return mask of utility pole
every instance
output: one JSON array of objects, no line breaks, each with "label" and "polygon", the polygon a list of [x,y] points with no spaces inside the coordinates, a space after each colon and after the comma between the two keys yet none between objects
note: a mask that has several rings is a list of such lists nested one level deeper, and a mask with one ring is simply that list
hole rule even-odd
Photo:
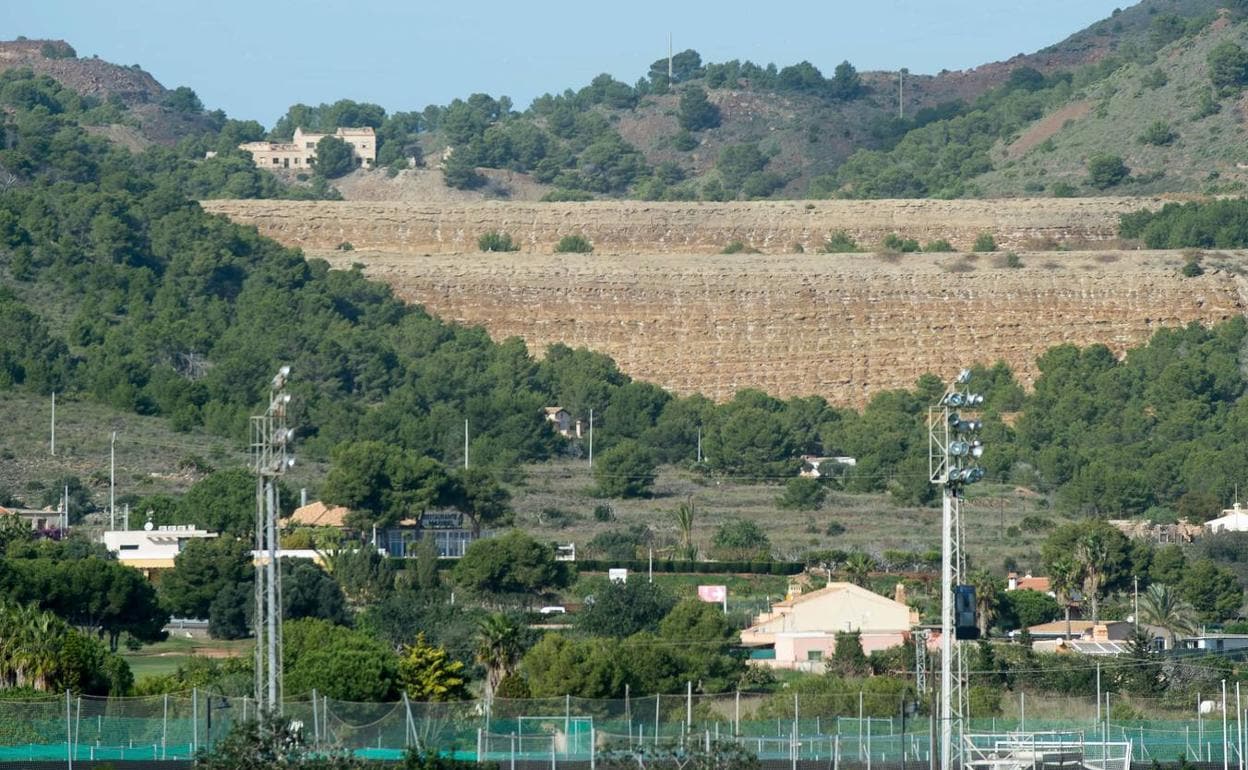
[{"label": "utility pole", "polygon": [[1138,635],[1139,626],[1138,581],[1138,576],[1133,576],[1133,617],[1135,629]]},{"label": "utility pole", "polygon": [[469,421],[465,418],[464,425],[464,465],[465,471],[469,466]]},{"label": "utility pole", "polygon": [[51,423],[50,446],[50,452],[51,456],[55,456],[55,437],[56,415],[56,394],[53,390],[51,400]]},{"label": "utility pole", "polygon": [[697,431],[697,462],[701,463],[703,459],[702,454],[702,434],[700,426]]},{"label": "utility pole", "polygon": [[961,766],[963,720],[966,712],[966,689],[964,659],[956,640],[957,631],[964,623],[955,621],[955,590],[960,589],[965,563],[962,547],[961,499],[965,486],[983,479],[983,471],[977,463],[984,447],[978,436],[983,424],[978,420],[966,418],[958,409],[967,408],[973,410],[984,401],[982,396],[968,392],[966,387],[971,377],[971,371],[964,368],[936,405],[929,408],[929,480],[942,491],[941,635],[940,708],[940,769],[951,770]]},{"label": "utility pole", "polygon": [[110,483],[109,500],[110,530],[116,530],[115,489],[115,451],[116,431],[112,431],[110,439]]},{"label": "utility pole", "polygon": [[898,99],[899,119],[904,119],[904,78],[908,71],[905,67],[899,70],[899,95]]},{"label": "utility pole", "polygon": [[594,412],[592,407],[589,412],[589,431],[588,436],[589,440],[588,447],[588,452],[589,464],[592,469],[593,463],[594,446],[593,442]]}]

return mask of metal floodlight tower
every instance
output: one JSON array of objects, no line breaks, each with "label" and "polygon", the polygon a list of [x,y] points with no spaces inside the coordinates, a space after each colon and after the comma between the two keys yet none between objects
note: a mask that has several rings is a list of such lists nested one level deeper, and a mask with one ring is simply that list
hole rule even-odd
[{"label": "metal floodlight tower", "polygon": [[966,568],[962,545],[961,497],[965,486],[983,479],[983,471],[978,462],[984,448],[979,436],[983,423],[971,416],[983,402],[983,396],[969,392],[970,370],[964,368],[936,404],[929,408],[928,422],[929,442],[929,480],[942,491],[941,647],[940,690],[940,769],[945,770],[960,767],[962,732],[964,725],[966,686],[961,646],[956,643],[957,627],[955,623],[955,589],[961,584]]},{"label": "metal floodlight tower", "polygon": [[256,643],[254,692],[259,713],[280,713],[282,706],[282,677],[281,584],[279,563],[277,478],[294,465],[294,456],[289,452],[294,433],[287,425],[288,406],[292,397],[284,390],[290,371],[290,366],[282,366],[271,382],[268,407],[263,414],[251,417],[250,444],[253,469],[256,474],[255,587],[254,635]]}]

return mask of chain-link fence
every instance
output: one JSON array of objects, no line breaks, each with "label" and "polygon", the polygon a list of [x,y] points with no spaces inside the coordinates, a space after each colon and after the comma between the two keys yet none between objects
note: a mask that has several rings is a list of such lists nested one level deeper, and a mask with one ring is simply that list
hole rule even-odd
[{"label": "chain-link fence", "polygon": [[[908,703],[896,695],[861,692],[696,694],[687,693],[618,699],[563,698],[432,703],[352,703],[315,695],[286,701],[282,712],[313,747],[347,749],[367,758],[396,759],[415,746],[461,759],[507,763],[587,763],[637,752],[687,752],[731,745],[767,761],[826,762],[830,768],[929,762],[933,751],[933,722],[929,703]],[[255,701],[200,690],[176,695],[109,699],[61,695],[42,699],[0,702],[0,761],[107,761],[187,759],[212,748],[236,724],[256,717]],[[966,719],[965,732],[1007,742],[1031,742],[1125,747],[1135,762],[1194,760],[1243,768],[1248,736],[1248,714],[1238,708],[1235,697],[1202,699],[1185,709],[1165,699],[1037,697],[1015,694],[1001,699],[997,714]]]}]

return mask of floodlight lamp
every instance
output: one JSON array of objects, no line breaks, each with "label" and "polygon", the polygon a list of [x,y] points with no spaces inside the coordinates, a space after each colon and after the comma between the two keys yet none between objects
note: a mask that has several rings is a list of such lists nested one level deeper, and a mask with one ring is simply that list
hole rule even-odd
[{"label": "floodlight lamp", "polygon": [[970,453],[972,457],[977,458],[981,457],[983,455],[984,449],[982,442],[978,441],[974,441],[971,445]]},{"label": "floodlight lamp", "polygon": [[970,369],[963,368],[960,372],[956,380],[957,384],[966,384],[970,381],[972,374]]},{"label": "floodlight lamp", "polygon": [[948,394],[945,398],[945,404],[956,407],[961,406],[965,403],[963,394],[955,391]]},{"label": "floodlight lamp", "polygon": [[294,455],[286,457],[285,466],[288,469],[294,467],[296,462]]},{"label": "floodlight lamp", "polygon": [[279,369],[278,374],[284,378],[289,376],[292,368],[288,365],[284,365]]},{"label": "floodlight lamp", "polygon": [[964,469],[962,474],[966,483],[976,483],[983,479],[984,475],[982,468],[976,467],[971,467],[973,468]]},{"label": "floodlight lamp", "polygon": [[962,441],[954,441],[949,444],[948,449],[948,455],[956,457],[961,457],[967,455],[971,450],[971,446],[968,442]]},{"label": "floodlight lamp", "polygon": [[289,428],[280,428],[274,432],[273,440],[276,445],[284,445],[293,439],[294,435],[294,430]]},{"label": "floodlight lamp", "polygon": [[948,419],[950,426],[955,427],[962,421],[959,414],[955,412],[949,414]]},{"label": "floodlight lamp", "polygon": [[968,394],[965,396],[967,404],[973,406],[982,404],[984,401],[984,397],[980,394]]},{"label": "floodlight lamp", "polygon": [[960,433],[975,433],[982,429],[982,422],[978,420],[960,420],[953,422],[952,426],[954,430]]}]

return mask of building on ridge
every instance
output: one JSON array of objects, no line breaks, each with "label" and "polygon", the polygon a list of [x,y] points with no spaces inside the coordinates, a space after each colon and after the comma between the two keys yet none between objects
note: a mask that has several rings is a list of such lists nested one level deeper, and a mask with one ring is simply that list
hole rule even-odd
[{"label": "building on ridge", "polygon": [[250,152],[257,167],[273,169],[314,169],[317,143],[327,136],[333,136],[347,143],[352,149],[356,165],[372,169],[376,160],[376,137],[373,127],[339,127],[333,134],[305,132],[298,126],[290,142],[248,142],[239,145],[239,149]]}]

